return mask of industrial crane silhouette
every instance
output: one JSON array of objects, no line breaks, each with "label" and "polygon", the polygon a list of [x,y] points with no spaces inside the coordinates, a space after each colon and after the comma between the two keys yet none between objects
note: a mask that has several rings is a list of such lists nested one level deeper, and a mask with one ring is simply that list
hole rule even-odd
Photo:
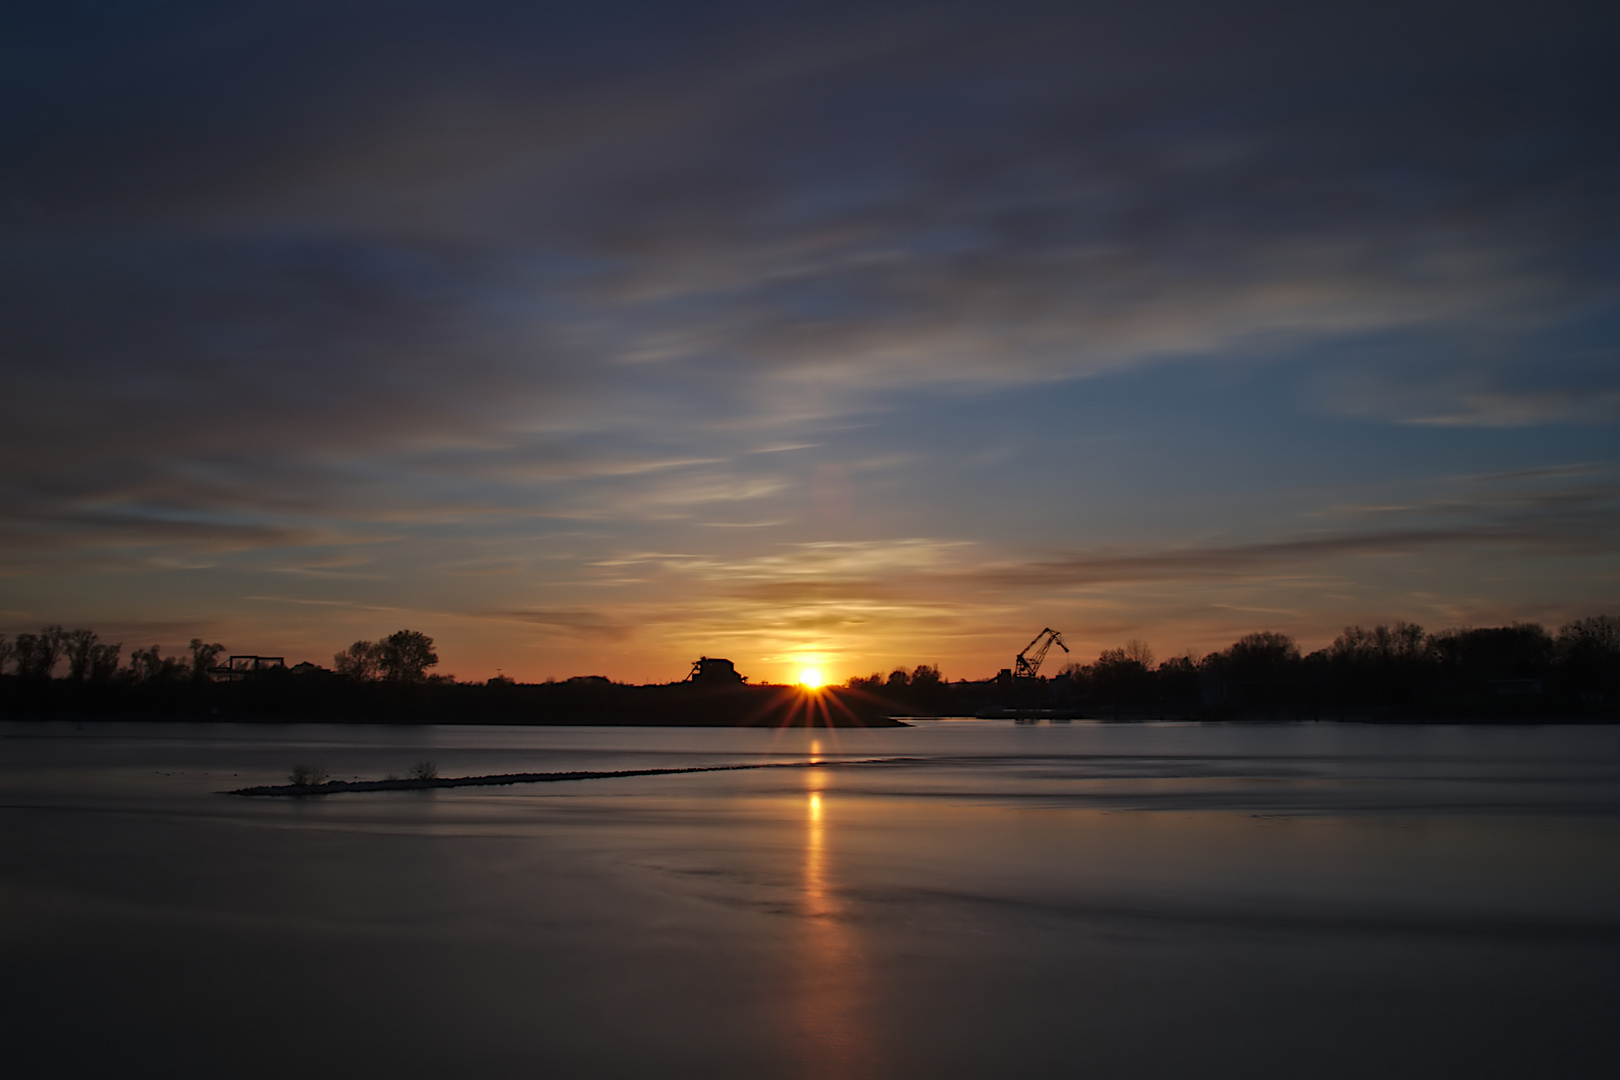
[{"label": "industrial crane silhouette", "polygon": [[1050,628],[1044,628],[1015,659],[1014,677],[1035,679],[1040,668],[1052,644],[1056,644],[1066,653],[1070,652],[1058,632]]}]

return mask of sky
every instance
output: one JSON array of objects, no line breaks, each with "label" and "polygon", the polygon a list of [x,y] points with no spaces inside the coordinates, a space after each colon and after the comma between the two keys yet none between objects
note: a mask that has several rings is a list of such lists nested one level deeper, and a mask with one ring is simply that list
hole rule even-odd
[{"label": "sky", "polygon": [[1162,657],[1215,650],[1256,629],[1286,632],[1317,649],[1348,625],[1404,619],[1435,629],[1620,612],[1620,13],[1608,3],[613,3],[57,3],[6,4],[0,34],[0,632],[85,625],[130,648],[202,637],[237,651],[327,662],[338,648],[408,627],[434,636],[447,675],[676,681],[699,655],[726,656],[755,681],[787,680],[808,663],[835,679],[929,662],[954,679],[991,676],[1045,626],[1060,630],[1079,662],[1136,637]]}]

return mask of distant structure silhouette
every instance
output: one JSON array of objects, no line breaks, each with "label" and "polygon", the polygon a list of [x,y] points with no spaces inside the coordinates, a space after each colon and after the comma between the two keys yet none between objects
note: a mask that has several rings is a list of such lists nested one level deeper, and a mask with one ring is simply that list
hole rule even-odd
[{"label": "distant structure silhouette", "polygon": [[1005,695],[1012,693],[1016,681],[1033,682],[1038,678],[1040,668],[1051,646],[1056,643],[1066,654],[1070,651],[1058,631],[1047,626],[1016,656],[1014,667],[1001,669],[997,679],[998,688]]},{"label": "distant structure silhouette", "polygon": [[1013,672],[1014,677],[1034,679],[1038,677],[1040,668],[1051,646],[1056,643],[1066,654],[1070,651],[1058,632],[1049,627],[1044,629],[1017,655]]},{"label": "distant structure silhouette", "polygon": [[693,665],[692,670],[686,681],[692,685],[713,686],[743,685],[747,679],[737,672],[731,659],[700,657]]},{"label": "distant structure silhouette", "polygon": [[232,681],[256,673],[274,668],[286,668],[285,658],[279,656],[239,655],[230,655],[226,664],[208,668],[208,673],[226,681]]}]

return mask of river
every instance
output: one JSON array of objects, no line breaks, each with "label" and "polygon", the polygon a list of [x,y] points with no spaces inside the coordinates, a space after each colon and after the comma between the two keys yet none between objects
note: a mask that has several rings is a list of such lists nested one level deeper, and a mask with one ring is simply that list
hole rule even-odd
[{"label": "river", "polygon": [[[781,1077],[1620,1076],[1620,730],[1610,727],[1115,724],[928,721],[885,731],[0,723],[0,951],[6,1055],[30,1077],[155,1070],[176,1076]],[[320,766],[336,779],[377,779],[431,760],[441,776],[875,759],[888,763],[623,778],[506,787],[248,800],[219,791],[284,781],[294,765]]]}]

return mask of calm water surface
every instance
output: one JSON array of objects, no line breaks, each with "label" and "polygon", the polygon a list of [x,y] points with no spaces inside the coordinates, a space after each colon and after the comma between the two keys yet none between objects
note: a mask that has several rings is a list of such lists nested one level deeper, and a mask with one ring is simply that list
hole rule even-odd
[{"label": "calm water surface", "polygon": [[[947,721],[877,732],[448,727],[0,724],[0,960],[7,1059],[32,1076],[157,1069],[172,1075],[773,1077],[1620,1076],[1620,733],[1614,728],[1116,725]],[[323,765],[334,778],[379,778],[431,759],[442,775],[795,761],[910,757],[913,761],[833,769],[747,771],[297,800],[246,800],[217,791],[283,780],[294,764]]]}]

